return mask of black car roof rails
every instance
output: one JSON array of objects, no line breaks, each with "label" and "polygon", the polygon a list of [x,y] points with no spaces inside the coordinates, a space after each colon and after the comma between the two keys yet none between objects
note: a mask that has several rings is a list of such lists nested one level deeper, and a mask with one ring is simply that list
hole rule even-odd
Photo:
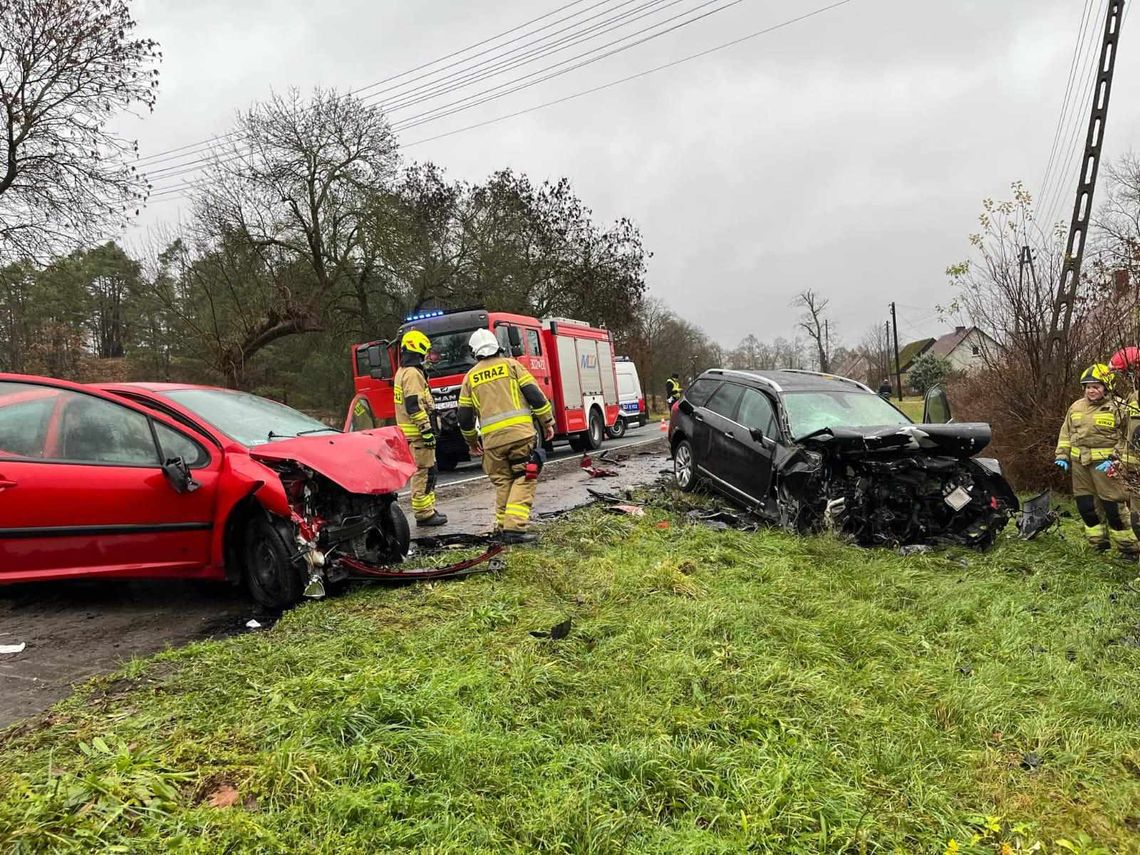
[{"label": "black car roof rails", "polygon": [[786,368],[788,369],[777,369],[783,372],[814,376],[830,379],[854,385],[868,392],[874,392],[869,387],[858,381],[841,375],[804,369]]},{"label": "black car roof rails", "polygon": [[776,392],[784,391],[778,382],[758,372],[732,369],[714,368],[709,370],[705,373],[718,374],[724,376],[733,376],[762,383],[766,385]]}]

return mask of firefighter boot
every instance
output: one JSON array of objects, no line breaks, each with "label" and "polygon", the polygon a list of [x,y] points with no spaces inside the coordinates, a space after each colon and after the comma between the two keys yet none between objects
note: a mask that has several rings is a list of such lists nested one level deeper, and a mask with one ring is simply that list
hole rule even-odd
[{"label": "firefighter boot", "polygon": [[1112,543],[1118,551],[1122,558],[1134,563],[1140,558],[1140,542],[1132,529],[1130,527],[1119,530],[1110,529],[1108,535]]},{"label": "firefighter boot", "polygon": [[1102,523],[1095,526],[1085,526],[1085,534],[1090,546],[1099,552],[1107,551],[1111,546],[1108,535],[1108,526]]}]

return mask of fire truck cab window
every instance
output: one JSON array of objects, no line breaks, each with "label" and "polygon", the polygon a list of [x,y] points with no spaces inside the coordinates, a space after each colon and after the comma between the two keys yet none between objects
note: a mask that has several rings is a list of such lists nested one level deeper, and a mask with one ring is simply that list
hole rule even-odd
[{"label": "fire truck cab window", "polygon": [[501,325],[496,327],[495,333],[500,347],[504,354],[510,355],[511,351],[511,347],[508,335],[508,329],[507,325]]},{"label": "fire truck cab window", "polygon": [[538,331],[534,329],[526,329],[527,354],[531,356],[542,356],[542,351],[540,337]]}]

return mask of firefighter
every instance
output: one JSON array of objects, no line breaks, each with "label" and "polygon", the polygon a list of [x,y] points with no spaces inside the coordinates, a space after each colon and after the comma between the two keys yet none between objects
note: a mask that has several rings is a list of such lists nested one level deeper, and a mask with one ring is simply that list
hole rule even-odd
[{"label": "firefighter", "polygon": [[527,543],[536,541],[536,535],[527,531],[543,457],[537,446],[534,418],[539,420],[545,441],[550,441],[554,435],[553,409],[531,374],[516,360],[501,355],[498,340],[490,330],[480,329],[472,334],[469,343],[477,361],[464,378],[458,401],[458,420],[460,428],[473,456],[482,455],[484,470],[496,490],[495,535],[507,543]]},{"label": "firefighter", "polygon": [[[1071,471],[1074,495],[1089,543],[1097,550],[1104,551],[1115,545],[1122,556],[1134,561],[1140,553],[1140,543],[1125,516],[1128,498],[1122,484],[1112,476],[1122,448],[1121,435],[1126,415],[1121,404],[1112,394],[1114,377],[1108,365],[1097,364],[1087,368],[1080,378],[1085,394],[1070,407],[1061,428],[1055,455],[1055,464],[1064,471]],[[1097,510],[1097,499],[1102,505],[1107,523],[1106,527]]]},{"label": "firefighter", "polygon": [[447,524],[447,517],[436,509],[435,487],[438,471],[436,465],[436,438],[432,423],[434,404],[424,368],[424,361],[431,347],[429,337],[417,330],[410,330],[402,337],[400,351],[400,367],[394,378],[394,405],[397,424],[409,442],[417,469],[411,480],[411,502],[417,526],[433,527]]},{"label": "firefighter", "polygon": [[[1132,389],[1125,402],[1126,418],[1122,433],[1122,447],[1121,460],[1126,470],[1130,468],[1135,475],[1140,469],[1140,397],[1138,393],[1137,374],[1140,370],[1140,348],[1129,346],[1119,350],[1110,357],[1109,365],[1115,375],[1129,375],[1132,379]],[[1129,500],[1131,523],[1134,531],[1140,536],[1140,498],[1133,487]]]},{"label": "firefighter", "polygon": [[666,381],[666,393],[667,405],[671,408],[681,396],[681,385],[679,379],[679,373],[674,371]]}]

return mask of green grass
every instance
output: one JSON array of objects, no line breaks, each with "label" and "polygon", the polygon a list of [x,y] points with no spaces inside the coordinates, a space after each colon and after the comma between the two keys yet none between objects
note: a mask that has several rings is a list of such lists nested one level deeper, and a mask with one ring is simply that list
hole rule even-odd
[{"label": "green grass", "polygon": [[[195,645],[132,664],[118,675],[95,681],[41,719],[0,735],[0,852],[374,852],[759,853],[1009,851],[1140,852],[1140,659],[1137,596],[1125,584],[1131,570],[1085,553],[1074,525],[1035,544],[1006,540],[992,553],[914,556],[850,548],[831,539],[713,531],[655,511],[641,521],[588,510],[551,527],[541,548],[512,550],[505,573],[403,588],[366,587],[291,611],[272,631]],[[569,616],[575,627],[563,642],[529,636]],[[237,790],[237,805],[212,808],[208,799],[226,786]],[[1021,767],[1029,751],[1041,760],[1034,772]]]},{"label": "green grass", "polygon": [[905,397],[901,402],[896,398],[892,398],[892,402],[906,415],[913,421],[922,423],[924,410],[924,399],[921,397]]}]

